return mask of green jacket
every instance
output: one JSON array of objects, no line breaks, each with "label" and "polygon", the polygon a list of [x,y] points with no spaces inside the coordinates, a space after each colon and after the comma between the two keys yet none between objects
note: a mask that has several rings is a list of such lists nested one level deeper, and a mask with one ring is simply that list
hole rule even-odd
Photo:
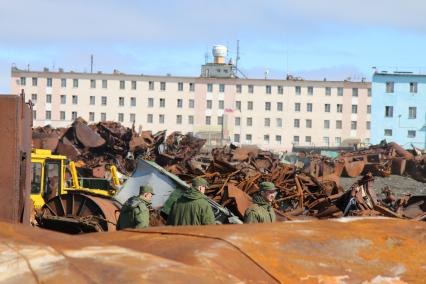
[{"label": "green jacket", "polygon": [[274,211],[271,205],[266,201],[264,199],[260,194],[256,194],[258,195],[253,196],[253,204],[245,211],[244,218],[244,223],[271,223],[276,221],[276,216]]},{"label": "green jacket", "polygon": [[170,225],[202,225],[215,224],[215,217],[213,211],[204,194],[196,189],[191,187],[191,189],[187,191],[177,200],[172,209],[168,217],[167,224]]},{"label": "green jacket", "polygon": [[128,228],[145,228],[149,226],[149,208],[150,202],[147,201],[139,196],[135,196],[128,199],[125,203],[121,209],[117,224],[116,226],[117,230]]}]

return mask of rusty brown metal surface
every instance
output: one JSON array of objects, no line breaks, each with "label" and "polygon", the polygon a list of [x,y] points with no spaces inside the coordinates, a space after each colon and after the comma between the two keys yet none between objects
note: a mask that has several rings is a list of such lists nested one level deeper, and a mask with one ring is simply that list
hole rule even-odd
[{"label": "rusty brown metal surface", "polygon": [[82,236],[71,236],[4,223],[0,223],[0,281],[23,283],[96,283],[111,282],[132,283],[136,282],[163,283],[423,283],[426,276],[426,223],[394,219],[366,219],[354,218],[331,221],[310,221],[255,225],[239,225],[188,227],[161,227],[138,231],[124,231],[112,233],[90,234]]},{"label": "rusty brown metal surface", "polygon": [[25,96],[23,93],[19,96],[13,95],[0,95],[0,133],[0,156],[3,160],[0,164],[0,190],[1,194],[0,203],[0,219],[15,223],[20,222],[29,224],[30,218],[30,183],[31,141],[32,114],[30,106],[25,103]]}]

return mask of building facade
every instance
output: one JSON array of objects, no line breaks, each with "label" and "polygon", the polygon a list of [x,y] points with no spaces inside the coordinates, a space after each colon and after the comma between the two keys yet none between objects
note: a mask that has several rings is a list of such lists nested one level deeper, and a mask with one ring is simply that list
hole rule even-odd
[{"label": "building facade", "polygon": [[384,139],[396,142],[404,147],[409,148],[413,145],[420,148],[425,148],[426,139],[425,136],[426,112],[426,75],[415,74],[410,72],[396,72],[376,71],[373,76],[372,85],[372,90],[374,95],[372,101],[372,133],[371,140],[374,145]]},{"label": "building facade", "polygon": [[134,122],[136,130],[161,130],[190,132],[215,142],[214,137],[242,144],[256,144],[265,149],[278,150],[291,150],[293,144],[304,146],[338,146],[346,139],[359,138],[361,142],[369,143],[371,119],[371,84],[367,82],[287,80],[243,79],[233,77],[225,78],[158,76],[132,75],[115,72],[111,74],[64,72],[63,70],[52,72],[46,69],[40,72],[21,70],[13,67],[11,86],[13,93],[19,93],[22,88],[34,103],[34,127],[50,124],[55,127],[69,126],[75,118],[81,117],[90,123],[109,120],[117,121],[130,128]]}]

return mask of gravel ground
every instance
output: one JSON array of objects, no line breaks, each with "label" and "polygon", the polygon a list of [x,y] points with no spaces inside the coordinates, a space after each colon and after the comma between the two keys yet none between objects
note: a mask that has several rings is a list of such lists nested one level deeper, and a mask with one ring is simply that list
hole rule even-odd
[{"label": "gravel ground", "polygon": [[[398,197],[405,193],[411,193],[414,195],[422,194],[426,194],[426,183],[419,182],[411,178],[402,176],[395,175],[391,175],[391,176],[383,178],[384,177],[375,177],[374,184],[374,188],[380,199],[382,197],[381,193],[381,189],[386,186],[390,187]],[[341,184],[344,188],[346,190],[356,181],[362,177],[354,178],[347,178],[341,177]]]}]

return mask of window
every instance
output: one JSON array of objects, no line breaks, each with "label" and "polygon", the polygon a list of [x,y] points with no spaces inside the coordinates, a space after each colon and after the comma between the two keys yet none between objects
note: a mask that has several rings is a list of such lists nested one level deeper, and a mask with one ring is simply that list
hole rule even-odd
[{"label": "window", "polygon": [[166,82],[160,82],[160,91],[165,91],[166,89]]},{"label": "window", "polygon": [[96,88],[96,80],[92,79],[90,81],[90,87],[92,88]]},{"label": "window", "polygon": [[336,120],[336,129],[342,129],[342,121],[340,120]]},{"label": "window", "polygon": [[299,103],[295,103],[295,112],[300,112],[301,106],[301,104]]},{"label": "window", "polygon": [[73,88],[78,88],[79,83],[78,79],[73,79]]},{"label": "window", "polygon": [[242,86],[239,84],[237,84],[236,87],[236,91],[237,93],[241,93],[242,91]]},{"label": "window", "polygon": [[222,109],[223,111],[224,107],[224,100],[219,100],[219,109]]},{"label": "window", "polygon": [[393,93],[394,91],[394,82],[386,82],[386,93]]},{"label": "window", "polygon": [[277,86],[277,90],[278,94],[282,95],[283,93],[283,86]]},{"label": "window", "polygon": [[165,106],[165,98],[160,98],[160,108],[164,108]]},{"label": "window", "polygon": [[252,143],[252,135],[250,134],[246,134],[246,143]]},{"label": "window", "polygon": [[329,137],[325,136],[323,138],[323,144],[327,146],[329,146]]},{"label": "window", "polygon": [[33,119],[34,120],[36,120],[37,116],[36,114],[36,110],[34,110],[32,111]]},{"label": "window", "polygon": [[205,123],[206,125],[210,125],[211,123],[211,117],[210,116],[206,116],[205,119]]},{"label": "window", "polygon": [[325,95],[327,96],[331,96],[331,88],[330,87],[326,87],[325,90]]},{"label": "window", "polygon": [[60,120],[65,120],[65,111],[60,111]]},{"label": "window", "polygon": [[61,95],[60,98],[60,103],[62,104],[66,104],[66,95]]},{"label": "window", "polygon": [[106,80],[102,80],[102,87],[103,89],[107,89],[108,85],[108,81]]},{"label": "window", "polygon": [[46,120],[51,120],[51,111],[46,111],[45,116]]},{"label": "window", "polygon": [[153,115],[152,114],[148,114],[147,117],[147,123],[153,123]]},{"label": "window", "polygon": [[343,111],[343,105],[342,104],[338,104],[337,103],[336,108],[337,113],[342,113]]},{"label": "window", "polygon": [[295,86],[295,91],[296,95],[301,95],[301,87],[299,86]]},{"label": "window", "polygon": [[266,127],[270,127],[270,118],[265,118],[264,121],[264,126]]},{"label": "window", "polygon": [[237,110],[241,110],[241,101],[236,101],[236,106],[235,106]]},{"label": "window", "polygon": [[165,122],[165,116],[162,114],[160,114],[159,117],[159,122],[160,124],[164,124]]},{"label": "window", "polygon": [[234,142],[235,142],[239,143],[240,141],[240,135],[238,134],[234,134]]},{"label": "window", "polygon": [[206,103],[206,108],[208,109],[212,109],[212,100],[207,100]]},{"label": "window", "polygon": [[218,125],[222,125],[223,123],[223,116],[218,116],[217,119],[217,123]]},{"label": "window", "polygon": [[177,99],[177,108],[183,108],[183,100],[181,99]]},{"label": "window", "polygon": [[209,83],[208,85],[207,83],[207,92],[213,92],[213,84]]},{"label": "window", "polygon": [[190,115],[189,117],[188,115],[188,124],[192,125],[193,123],[194,125],[194,116]]},{"label": "window", "polygon": [[407,135],[408,138],[415,138],[416,136],[416,131],[414,130],[408,130]]},{"label": "window", "polygon": [[271,109],[271,103],[269,102],[265,102],[265,109],[266,111],[270,111]]},{"label": "window", "polygon": [[308,87],[307,89],[308,95],[312,96],[313,94],[313,87]]},{"label": "window", "polygon": [[52,87],[52,78],[47,78],[47,87]]},{"label": "window", "polygon": [[305,142],[307,143],[311,143],[312,139],[311,140],[311,136],[305,136]]},{"label": "window", "polygon": [[122,113],[118,113],[118,121],[122,123],[124,120],[124,114]]},{"label": "window", "polygon": [[78,96],[74,95],[72,97],[72,104],[76,105],[77,103],[78,105]]},{"label": "window", "polygon": [[246,118],[246,125],[248,126],[252,126],[253,122],[251,117],[247,117],[249,118]]},{"label": "window", "polygon": [[106,121],[106,113],[102,112],[101,115],[101,120],[102,122]]},{"label": "window", "polygon": [[120,88],[120,89],[124,90],[125,88],[125,81],[124,80],[120,80],[119,84]]},{"label": "window", "polygon": [[95,96],[90,96],[90,105],[95,105]]},{"label": "window", "polygon": [[368,97],[371,97],[372,95],[372,93],[371,88],[368,88]]},{"label": "window", "polygon": [[101,104],[102,106],[106,106],[107,104],[107,97],[106,96],[102,96],[101,99]]},{"label": "window", "polygon": [[329,129],[330,127],[330,120],[324,120],[324,129]]},{"label": "window", "polygon": [[294,119],[294,128],[299,128],[300,126],[300,119]]},{"label": "window", "polygon": [[183,91],[183,82],[178,82],[178,91]]},{"label": "window", "polygon": [[225,93],[225,85],[224,84],[220,84],[219,87],[219,92],[223,93],[224,91]]},{"label": "window", "polygon": [[92,123],[95,119],[95,113],[93,112],[89,112],[89,121],[92,121]]},{"label": "window", "polygon": [[371,105],[367,105],[367,114],[371,114]]},{"label": "window", "polygon": [[298,145],[299,143],[299,136],[293,136],[293,143],[294,145]]},{"label": "window", "polygon": [[149,81],[148,85],[149,83],[149,90],[154,90],[154,81]]},{"label": "window", "polygon": [[384,136],[392,136],[392,129],[385,129],[384,132]]},{"label": "window", "polygon": [[331,108],[330,104],[325,104],[324,107],[324,111],[326,112],[330,112],[330,108]]},{"label": "window", "polygon": [[26,78],[25,77],[21,77],[20,80],[20,84],[21,86],[25,86],[26,84]]},{"label": "window", "polygon": [[194,108],[195,107],[195,103],[194,99],[189,99],[189,108]]},{"label": "window", "polygon": [[248,85],[248,93],[253,93],[254,91],[254,86],[252,85]]},{"label": "window", "polygon": [[271,89],[272,89],[270,85],[266,85],[266,94],[271,94]]},{"label": "window", "polygon": [[37,86],[37,79],[38,78],[34,77],[32,79],[32,86]]},{"label": "window", "polygon": [[176,123],[178,124],[182,124],[182,115],[177,115],[176,118]]},{"label": "window", "polygon": [[264,135],[264,139],[263,137],[264,143],[269,144],[270,138],[270,136],[268,135]]},{"label": "window", "polygon": [[281,135],[276,135],[275,138],[277,144],[281,144],[282,140]]},{"label": "window", "polygon": [[417,82],[410,82],[410,93],[417,93]]},{"label": "window", "polygon": [[282,118],[276,118],[276,126],[279,128],[283,127],[282,126]]},{"label": "window", "polygon": [[385,117],[393,117],[393,106],[385,106]]},{"label": "window", "polygon": [[131,100],[131,106],[134,107],[136,106],[136,97],[132,97],[130,98]]},{"label": "window", "polygon": [[353,114],[357,114],[357,105],[352,105],[352,112]]},{"label": "window", "polygon": [[136,115],[134,113],[130,113],[129,119],[129,123],[130,122],[134,123],[136,119]]},{"label": "window", "polygon": [[137,88],[137,82],[135,81],[131,81],[131,88],[132,90],[136,90]]},{"label": "window", "polygon": [[61,88],[66,88],[67,84],[67,80],[65,78],[61,78]]},{"label": "window", "polygon": [[239,117],[235,117],[235,126],[240,126],[241,124],[241,118]]},{"label": "window", "polygon": [[370,121],[366,121],[366,129],[369,130],[371,129],[371,122]]},{"label": "window", "polygon": [[335,137],[335,144],[336,146],[340,146],[341,144],[341,137]]},{"label": "window", "polygon": [[337,95],[339,96],[343,96],[343,88],[342,87],[338,87],[338,90]]},{"label": "window", "polygon": [[119,106],[124,106],[124,97],[119,97]]},{"label": "window", "polygon": [[416,119],[416,107],[409,107],[409,113],[408,118],[411,119]]},{"label": "window", "polygon": [[50,94],[46,94],[46,103],[49,103],[49,105],[52,101],[52,95]]},{"label": "window", "polygon": [[312,112],[313,106],[312,108],[312,103],[307,103],[307,112]]},{"label": "window", "polygon": [[352,91],[352,97],[358,97],[358,88],[353,88]]},{"label": "window", "polygon": [[37,101],[37,94],[32,94],[31,99],[33,103],[36,103]]},{"label": "window", "polygon": [[189,82],[189,90],[190,92],[194,92],[195,90],[195,84],[191,82],[190,84]]},{"label": "window", "polygon": [[281,102],[277,102],[277,111],[283,111],[283,103]]},{"label": "window", "polygon": [[351,130],[356,130],[357,128],[357,121],[351,121]]},{"label": "window", "polygon": [[247,109],[249,110],[253,110],[253,102],[252,101],[248,101],[247,104]]},{"label": "window", "polygon": [[77,113],[78,112],[74,111],[72,113],[72,120],[76,120],[77,118]]},{"label": "window", "polygon": [[154,98],[148,98],[148,107],[150,108],[154,107]]},{"label": "window", "polygon": [[308,128],[312,128],[312,120],[310,119],[306,119],[305,124],[307,129]]}]

